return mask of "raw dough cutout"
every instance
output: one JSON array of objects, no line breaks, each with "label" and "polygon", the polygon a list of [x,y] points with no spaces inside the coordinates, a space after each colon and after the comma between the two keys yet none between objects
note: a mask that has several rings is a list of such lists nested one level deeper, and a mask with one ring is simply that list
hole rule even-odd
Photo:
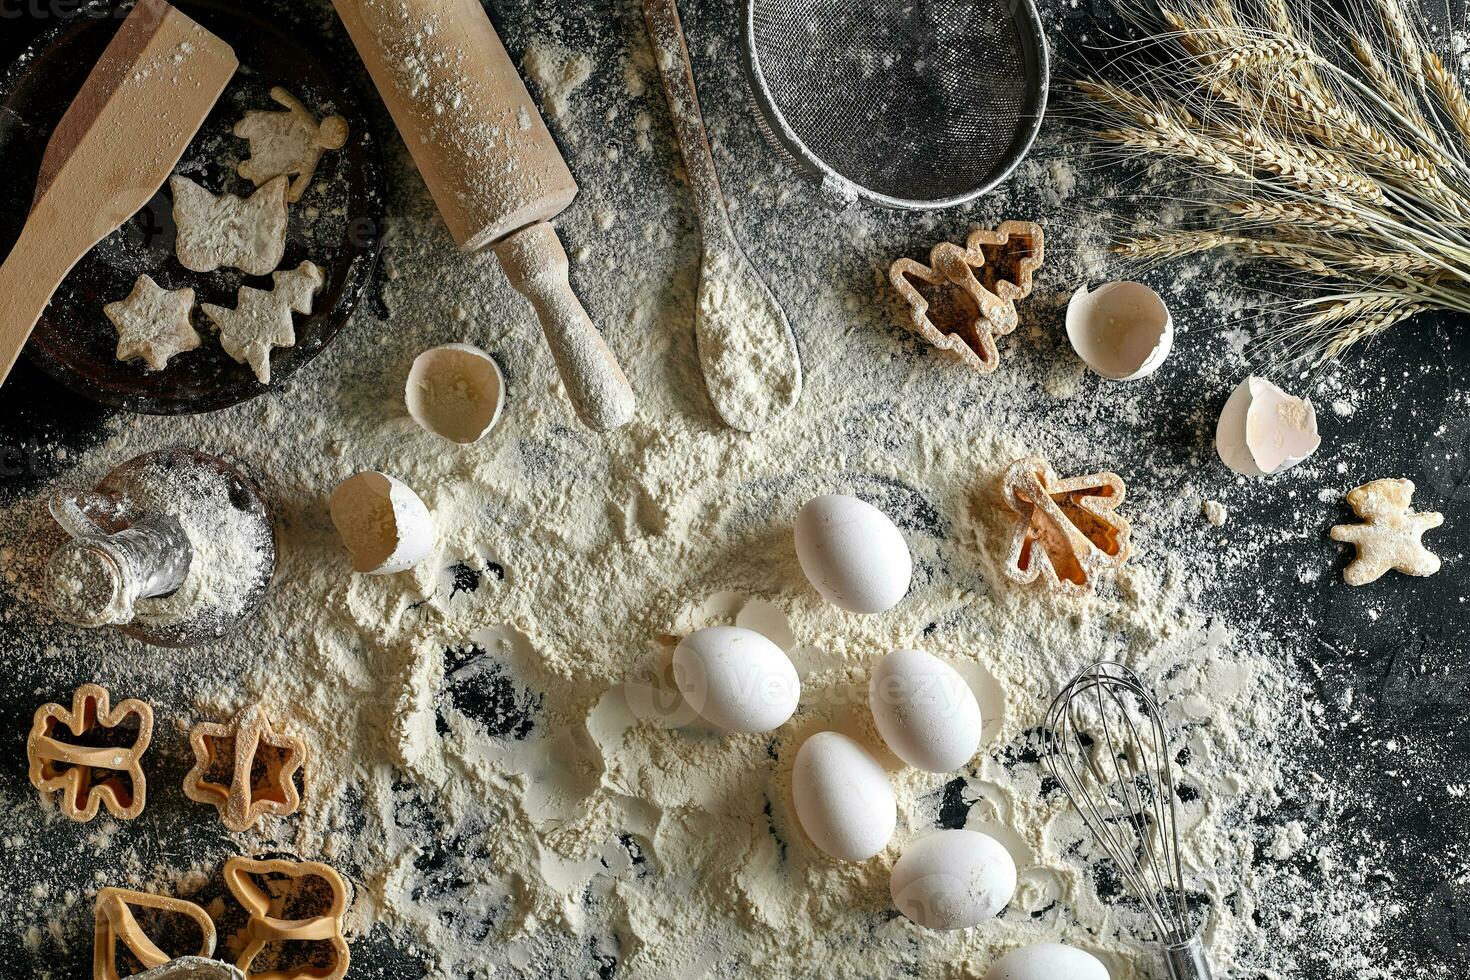
[{"label": "raw dough cutout", "polygon": [[[343,878],[331,867],[322,863],[284,860],[261,861],[236,856],[226,861],[224,875],[227,887],[249,916],[244,929],[246,945],[235,963],[247,976],[278,980],[340,980],[347,975],[350,959],[349,947],[342,933],[342,919],[349,899]],[[273,962],[255,965],[269,946]],[[292,945],[308,944],[294,958]],[[272,876],[268,881],[258,880],[261,876]]]},{"label": "raw dough cutout", "polygon": [[147,274],[139,276],[131,293],[126,299],[106,304],[102,310],[118,331],[117,360],[143,359],[151,371],[162,370],[173,355],[198,348],[201,339],[189,320],[196,293],[193,289],[167,290],[160,287]]},{"label": "raw dough cutout", "polygon": [[186,917],[199,927],[201,935],[199,957],[210,957],[215,950],[217,935],[214,922],[205,910],[191,902],[159,895],[110,887],[99,890],[95,906],[95,925],[93,975],[98,980],[120,980],[117,961],[118,942],[146,969],[161,967],[174,959],[158,947],[138,922],[133,909],[147,909]]},{"label": "raw dough cutout", "polygon": [[339,150],[346,144],[349,126],[343,117],[334,115],[320,121],[284,88],[277,86],[270,91],[271,99],[285,108],[284,112],[252,110],[234,126],[235,135],[250,142],[251,157],[238,165],[238,173],[259,187],[278,176],[293,176],[286,197],[287,201],[297,204],[309,186],[322,154],[327,150]]},{"label": "raw dough cutout", "polygon": [[[95,684],[85,684],[74,693],[71,708],[51,702],[37,709],[27,743],[30,782],[44,795],[60,791],[60,808],[71,820],[85,823],[95,817],[102,803],[117,820],[137,818],[146,804],[146,782],[140,760],[152,740],[153,712],[149,705],[130,698],[111,708],[109,691]],[[129,717],[135,719],[136,733],[116,732]],[[63,725],[72,735],[64,740],[56,737]]]},{"label": "raw dough cutout", "polygon": [[292,347],[296,341],[292,312],[307,314],[312,312],[314,295],[324,284],[323,271],[310,261],[304,261],[294,270],[273,273],[274,287],[271,291],[242,285],[237,292],[237,306],[234,310],[212,304],[201,304],[201,308],[218,329],[222,347],[237,363],[249,363],[260,383],[268,384],[271,378],[270,355],[273,347]]},{"label": "raw dough cutout", "polygon": [[276,269],[284,254],[287,220],[286,197],[288,182],[284,176],[273,178],[246,200],[231,194],[216,196],[188,178],[176,174],[169,178],[173,199],[173,215],[177,231],[176,254],[184,268],[205,274],[223,266],[236,268],[250,275],[265,275]]},{"label": "raw dough cutout", "polygon": [[1422,545],[1422,534],[1443,524],[1443,515],[1436,512],[1415,512],[1410,509],[1415,483],[1406,479],[1379,479],[1348,491],[1347,501],[1364,523],[1337,525],[1331,528],[1330,535],[1333,540],[1354,544],[1357,551],[1356,558],[1343,570],[1343,581],[1357,587],[1375,581],[1391,569],[1413,576],[1430,576],[1441,568],[1441,560]]},{"label": "raw dough cutout", "polygon": [[303,739],[274,730],[263,708],[259,704],[246,707],[229,723],[204,722],[193,727],[189,740],[197,762],[182,782],[185,794],[193,801],[215,805],[225,826],[236,833],[251,829],[262,815],[286,816],[296,812],[301,804],[294,777],[306,760],[307,748]]},{"label": "raw dough cutout", "polygon": [[1050,588],[1068,595],[1083,595],[1092,589],[1098,571],[1121,566],[1130,555],[1130,524],[1115,510],[1123,502],[1126,488],[1121,478],[1113,473],[1100,473],[1060,480],[1048,462],[1036,456],[1014,461],[1003,476],[1002,489],[1005,503],[1016,515],[1005,565],[1005,575],[1020,583],[1030,583],[1041,577]]}]

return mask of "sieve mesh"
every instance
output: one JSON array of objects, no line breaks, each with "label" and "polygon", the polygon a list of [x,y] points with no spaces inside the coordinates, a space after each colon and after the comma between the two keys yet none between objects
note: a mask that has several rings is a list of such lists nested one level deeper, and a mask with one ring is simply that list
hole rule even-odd
[{"label": "sieve mesh", "polygon": [[1028,0],[749,0],[746,24],[746,65],[754,101],[775,141],[797,161],[824,178],[838,177],[860,195],[894,206],[928,207],[953,205],[982,194],[1010,172],[1031,144],[1046,104],[1047,53],[1036,10]]}]

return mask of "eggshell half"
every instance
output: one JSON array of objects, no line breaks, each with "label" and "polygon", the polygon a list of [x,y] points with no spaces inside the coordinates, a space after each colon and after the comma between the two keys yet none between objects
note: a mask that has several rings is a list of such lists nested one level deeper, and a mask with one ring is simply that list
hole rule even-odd
[{"label": "eggshell half", "polygon": [[1218,454],[1227,467],[1244,476],[1259,477],[1282,472],[1308,458],[1320,445],[1314,408],[1310,400],[1293,397],[1268,380],[1250,375],[1238,385],[1225,404],[1218,421],[1215,440]]},{"label": "eggshell half", "polygon": [[504,380],[498,364],[488,353],[472,345],[457,343],[428,349],[416,358],[409,373],[405,390],[405,401],[410,416],[424,429],[455,443],[470,444],[481,438],[498,420],[504,401]]},{"label": "eggshell half", "polygon": [[823,597],[844,610],[860,613],[878,613],[894,607],[907,593],[912,577],[912,558],[904,538],[892,521],[874,506],[850,495],[831,494],[814,497],[801,508],[795,522],[795,540],[798,559],[807,578]]},{"label": "eggshell half", "polygon": [[1000,913],[1011,900],[1017,884],[1017,871],[1010,853],[996,839],[972,830],[941,830],[909,843],[892,869],[889,888],[895,905],[905,916],[920,925],[939,931],[969,928]]},{"label": "eggshell half", "polygon": [[330,517],[339,535],[351,554],[355,571],[370,574],[391,574],[411,568],[429,554],[435,542],[435,530],[430,512],[413,490],[395,478],[375,471],[364,471],[344,480],[333,490],[329,502]]},{"label": "eggshell half", "polygon": [[1161,297],[1147,285],[1133,281],[1119,281],[1105,284],[1090,292],[1084,287],[1074,293],[1068,304],[1066,323],[1068,339],[1078,355],[1093,372],[1106,379],[1124,381],[1141,379],[1153,373],[1164,361],[1172,347],[1174,329],[1171,316]]},{"label": "eggshell half", "polygon": [[673,654],[674,680],[687,704],[705,720],[730,732],[763,732],[773,730],[788,720],[797,708],[801,685],[795,668],[785,652],[760,633],[739,627],[719,626],[696,631],[680,641]]},{"label": "eggshell half", "polygon": [[896,649],[874,666],[869,683],[869,703],[876,724],[890,750],[907,764],[931,772],[948,772],[962,767],[974,756],[981,739],[982,717],[975,695],[963,678],[950,665],[924,651]]},{"label": "eggshell half", "polygon": [[1085,951],[1060,943],[1042,943],[1015,950],[998,959],[986,974],[985,980],[1110,980],[1109,972],[1101,961]]},{"label": "eggshell half", "polygon": [[795,812],[804,831],[817,847],[834,857],[846,860],[864,860],[881,852],[892,837],[896,824],[896,796],[884,770],[860,744],[846,735],[826,730],[809,736],[798,751],[791,778]]}]

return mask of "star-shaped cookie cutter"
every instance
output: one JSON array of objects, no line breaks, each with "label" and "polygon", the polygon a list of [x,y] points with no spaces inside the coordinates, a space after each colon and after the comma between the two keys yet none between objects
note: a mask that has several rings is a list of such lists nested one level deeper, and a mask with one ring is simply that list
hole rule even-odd
[{"label": "star-shaped cookie cutter", "polygon": [[[285,860],[258,860],[235,856],[226,861],[223,874],[227,887],[248,914],[245,932],[248,942],[236,961],[236,966],[249,977],[264,980],[339,980],[346,976],[351,954],[342,931],[342,917],[347,909],[348,897],[344,881],[334,869],[322,863]],[[306,918],[288,919],[281,916],[287,905],[284,895],[270,896],[255,878],[264,875],[281,875],[298,882],[309,877],[321,878],[331,892],[330,902],[320,913]],[[294,970],[274,970],[252,974],[251,965],[267,945],[294,941],[328,943],[334,953],[330,967],[315,965]]]},{"label": "star-shaped cookie cutter", "polygon": [[[146,802],[146,781],[140,760],[150,743],[153,724],[153,708],[137,699],[128,699],[111,708],[109,691],[96,684],[85,684],[75,691],[70,708],[51,702],[37,709],[27,743],[30,782],[44,795],[60,791],[60,809],[73,821],[88,822],[96,816],[102,803],[116,819],[130,820],[141,814]],[[54,734],[64,725],[77,740],[102,730],[117,729],[128,717],[136,717],[138,728],[131,745],[85,745],[58,739]],[[100,771],[116,773],[99,779]]]},{"label": "star-shaped cookie cutter", "polygon": [[1129,522],[1115,511],[1125,498],[1125,484],[1119,476],[1106,472],[1060,480],[1049,463],[1038,456],[1013,461],[1002,478],[1002,495],[1007,506],[1016,515],[1006,559],[1005,574],[1018,583],[1028,584],[1040,578],[1050,587],[1065,594],[1081,595],[1091,591],[1097,572],[1123,565],[1131,552]]},{"label": "star-shaped cookie cutter", "polygon": [[[235,833],[250,829],[263,815],[286,816],[298,811],[301,799],[293,778],[306,761],[307,749],[304,739],[275,730],[263,708],[257,703],[244,708],[230,723],[201,722],[192,728],[189,740],[197,762],[183,780],[184,793],[193,801],[215,805],[225,826]],[[226,783],[209,778],[216,762],[221,760],[221,745],[229,741],[230,781]],[[261,746],[273,751],[262,755]]]},{"label": "star-shaped cookie cutter", "polygon": [[166,953],[149,938],[133,913],[133,908],[145,908],[184,916],[194,922],[201,931],[201,946],[198,957],[210,957],[215,950],[217,935],[214,922],[205,910],[194,903],[174,898],[112,887],[103,887],[96,898],[93,970],[95,980],[121,980],[116,963],[119,941],[145,970],[160,967],[172,961],[174,957]]},{"label": "star-shaped cookie cutter", "polygon": [[934,346],[953,353],[978,373],[991,373],[1000,365],[996,338],[1014,332],[1019,320],[1015,302],[1031,294],[1034,274],[1044,260],[1044,233],[1037,223],[1025,221],[1005,221],[992,230],[980,229],[971,232],[964,247],[944,241],[931,248],[928,266],[906,257],[897,260],[890,266],[890,282],[908,306],[904,325]]}]

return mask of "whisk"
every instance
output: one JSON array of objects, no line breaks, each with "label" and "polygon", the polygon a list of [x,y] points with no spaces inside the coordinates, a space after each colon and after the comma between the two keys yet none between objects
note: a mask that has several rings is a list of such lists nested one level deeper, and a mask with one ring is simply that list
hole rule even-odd
[{"label": "whisk", "polygon": [[1088,667],[1059,690],[1047,713],[1046,766],[1085,820],[1088,828],[1108,854],[1136,897],[1142,902],[1159,933],[1170,980],[1209,980],[1213,975],[1200,938],[1192,927],[1185,900],[1169,745],[1160,707],[1150,688],[1127,666],[1105,660]]}]

